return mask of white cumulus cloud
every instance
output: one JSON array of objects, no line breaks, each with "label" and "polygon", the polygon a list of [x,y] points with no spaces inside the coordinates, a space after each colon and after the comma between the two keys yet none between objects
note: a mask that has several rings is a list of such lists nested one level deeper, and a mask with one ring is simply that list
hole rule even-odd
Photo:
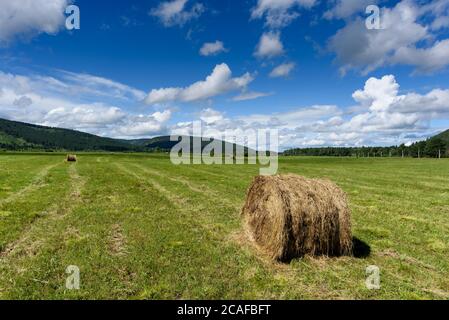
[{"label": "white cumulus cloud", "polygon": [[223,63],[215,67],[211,75],[210,75],[203,81],[199,81],[185,88],[168,88],[154,89],[150,92],[145,100],[147,104],[155,104],[174,101],[189,102],[203,100],[226,93],[230,91],[246,89],[245,88],[255,79],[249,72],[240,77],[232,78],[232,73],[227,64]]},{"label": "white cumulus cloud", "polygon": [[18,37],[23,37],[27,38],[41,33],[56,34],[64,24],[65,20],[65,8],[70,4],[71,0],[22,0],[18,1],[10,0],[0,0],[0,44],[8,43]]},{"label": "white cumulus cloud", "polygon": [[157,134],[163,133],[167,130],[166,126],[166,122],[171,118],[172,114],[171,110],[166,110],[162,112],[156,112],[152,114],[148,115],[128,116],[116,129],[115,127],[116,136],[133,137],[140,137],[151,136]]},{"label": "white cumulus cloud", "polygon": [[277,28],[281,28],[286,26],[289,24],[299,16],[299,14],[296,9],[299,8],[310,8],[314,6],[317,2],[317,0],[258,0],[257,4],[251,11],[251,15],[252,19],[259,19],[265,17],[266,21],[265,23],[268,27],[276,29]]},{"label": "white cumulus cloud", "polygon": [[[160,111],[150,114],[137,116],[109,101],[122,102],[131,99],[136,102],[143,97],[138,90],[109,79],[83,74],[77,74],[61,71],[57,73],[58,78],[39,75],[20,75],[0,72],[0,117],[12,120],[25,122],[48,126],[66,128],[85,131],[90,133],[121,138],[141,136],[146,137],[166,133],[167,129],[167,123],[170,119],[172,114],[170,110]],[[111,91],[110,94],[101,93],[101,89],[107,92]],[[81,79],[85,79],[84,88]]]},{"label": "white cumulus cloud", "polygon": [[200,50],[200,54],[203,56],[210,56],[217,55],[220,53],[228,51],[225,47],[223,42],[217,40],[217,41],[209,43],[204,43]]},{"label": "white cumulus cloud", "polygon": [[348,18],[357,13],[360,14],[365,14],[366,8],[370,5],[376,5],[380,0],[335,0],[332,8],[324,13],[324,17],[327,19],[344,19]]},{"label": "white cumulus cloud", "polygon": [[286,77],[290,75],[290,74],[294,69],[296,65],[295,63],[284,63],[274,68],[270,74],[270,77],[275,78],[282,77]]},{"label": "white cumulus cloud", "polygon": [[[247,129],[279,129],[281,147],[339,146],[386,145],[396,145],[410,141],[410,136],[423,137],[431,135],[435,129],[430,126],[432,119],[449,120],[449,88],[443,89],[435,89],[425,94],[411,92],[400,94],[400,86],[393,75],[387,75],[380,78],[368,78],[363,88],[354,92],[353,97],[358,105],[348,114],[348,108],[344,108],[334,105],[317,105],[294,108],[284,112],[269,112],[229,117],[223,112],[209,108],[202,111],[199,116],[205,125],[204,134],[214,136],[223,132],[232,133],[237,136]],[[172,126],[173,132],[190,134],[189,127],[190,123],[186,122]]]},{"label": "white cumulus cloud", "polygon": [[216,110],[209,108],[205,108],[207,109],[203,109],[200,114],[200,119],[206,123],[209,124],[213,124],[218,122],[224,119],[224,117],[222,113]]},{"label": "white cumulus cloud", "polygon": [[399,85],[393,75],[388,75],[379,79],[375,78],[371,78],[368,80],[366,82],[363,90],[357,90],[353,95],[354,100],[358,102],[363,106],[369,107],[373,111],[380,111],[384,110],[390,106],[395,100],[397,96],[399,89]]},{"label": "white cumulus cloud", "polygon": [[265,32],[261,37],[259,43],[256,48],[254,55],[259,58],[272,58],[284,54],[284,47],[281,41],[279,32]]},{"label": "white cumulus cloud", "polygon": [[150,15],[157,17],[161,21],[163,25],[167,27],[178,26],[182,26],[191,20],[196,19],[201,16],[204,11],[204,6],[200,3],[196,3],[191,6],[191,8],[187,8],[187,4],[189,0],[175,0],[171,1],[166,1],[161,3],[155,8],[150,11]]},{"label": "white cumulus cloud", "polygon": [[[335,53],[337,62],[341,65],[340,71],[343,75],[350,70],[361,70],[365,75],[381,67],[391,65],[412,65],[418,72],[427,73],[437,71],[449,65],[449,39],[438,40],[437,36],[432,31],[432,23],[439,23],[438,27],[442,27],[446,16],[443,12],[448,0],[436,1],[441,6],[422,6],[414,0],[402,0],[392,8],[384,7],[381,11],[381,30],[368,30],[365,25],[365,19],[358,16],[353,19],[348,20],[346,26],[338,31],[329,41],[329,49]],[[435,19],[444,19],[439,22]]]}]

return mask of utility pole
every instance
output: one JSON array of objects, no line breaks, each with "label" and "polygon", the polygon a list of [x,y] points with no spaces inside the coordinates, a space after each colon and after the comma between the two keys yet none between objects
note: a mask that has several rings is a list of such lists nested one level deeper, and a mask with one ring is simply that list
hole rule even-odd
[{"label": "utility pole", "polygon": [[441,149],[439,149],[439,159],[441,159]]},{"label": "utility pole", "polygon": [[404,158],[404,150],[402,150],[402,158]]},{"label": "utility pole", "polygon": [[420,149],[418,149],[418,160],[420,157]]}]

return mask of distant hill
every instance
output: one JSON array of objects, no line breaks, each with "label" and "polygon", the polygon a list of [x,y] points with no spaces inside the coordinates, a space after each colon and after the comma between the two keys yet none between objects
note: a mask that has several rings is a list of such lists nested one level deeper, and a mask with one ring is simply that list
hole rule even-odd
[{"label": "distant hill", "polygon": [[[21,151],[25,150],[66,151],[97,151],[120,152],[143,152],[168,151],[179,142],[170,140],[170,136],[165,136],[148,139],[143,139],[129,140],[106,138],[74,130],[41,126],[21,122],[6,120],[0,118],[0,150],[12,150]],[[222,142],[224,146],[234,148],[235,145],[227,142]],[[202,148],[210,143],[208,142],[202,142]],[[190,137],[191,145],[194,139],[201,139]],[[249,150],[245,147],[245,151]]]},{"label": "distant hill", "polygon": [[0,148],[10,150],[38,149],[45,150],[60,150],[83,151],[109,151],[113,152],[138,151],[139,148],[123,141],[101,137],[73,130],[49,127],[35,125],[19,122],[2,119],[0,119]]},{"label": "distant hill", "polygon": [[125,141],[133,145],[142,147],[151,148],[157,148],[169,150],[170,149],[175,145],[178,143],[170,141],[170,136],[160,136],[162,137],[157,137],[149,139],[124,140],[122,141]]},{"label": "distant hill", "polygon": [[449,147],[449,130],[447,130],[437,135],[430,139],[440,139],[445,142],[447,147]]},{"label": "distant hill", "polygon": [[[123,140],[136,146],[143,147],[147,149],[156,149],[171,150],[179,141],[171,141],[169,136],[163,136],[150,139],[127,140]],[[223,150],[235,148],[235,144],[223,141],[221,141]],[[184,138],[190,138],[190,144],[192,147],[194,140],[197,144],[201,138],[199,137],[190,137],[184,136]],[[213,139],[210,141],[201,141],[202,149],[210,143]],[[243,152],[247,153],[249,149],[245,147]]]}]

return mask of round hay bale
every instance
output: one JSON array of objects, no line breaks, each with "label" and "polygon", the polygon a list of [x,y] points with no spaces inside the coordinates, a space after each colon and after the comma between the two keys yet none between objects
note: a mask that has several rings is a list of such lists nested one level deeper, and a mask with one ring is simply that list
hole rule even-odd
[{"label": "round hay bale", "polygon": [[342,190],[330,181],[309,179],[293,174],[273,176],[257,176],[248,190],[246,202],[242,210],[242,214],[246,230],[254,242],[274,260],[285,261],[306,255],[316,256],[321,255],[331,256],[352,255],[352,244],[351,221],[346,195]]},{"label": "round hay bale", "polygon": [[77,162],[77,156],[75,155],[67,155],[67,162]]}]

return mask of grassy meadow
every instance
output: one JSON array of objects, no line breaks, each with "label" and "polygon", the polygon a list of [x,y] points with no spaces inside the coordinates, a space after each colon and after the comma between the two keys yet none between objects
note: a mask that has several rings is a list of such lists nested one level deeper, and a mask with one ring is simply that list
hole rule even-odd
[{"label": "grassy meadow", "polygon": [[[66,163],[62,154],[2,154],[0,158],[0,299],[449,299],[449,160],[382,158],[280,158],[280,173],[294,173],[310,177],[328,178],[338,184],[348,195],[352,212],[353,233],[360,245],[356,257],[295,259],[288,264],[272,263],[242,238],[240,212],[248,185],[259,171],[257,166],[244,165],[208,166],[173,166],[167,155],[120,154],[79,154],[77,163]],[[371,265],[379,266],[381,274],[381,290],[368,290],[365,285],[366,268]],[[80,268],[80,290],[66,290],[66,267],[74,264]]]}]

